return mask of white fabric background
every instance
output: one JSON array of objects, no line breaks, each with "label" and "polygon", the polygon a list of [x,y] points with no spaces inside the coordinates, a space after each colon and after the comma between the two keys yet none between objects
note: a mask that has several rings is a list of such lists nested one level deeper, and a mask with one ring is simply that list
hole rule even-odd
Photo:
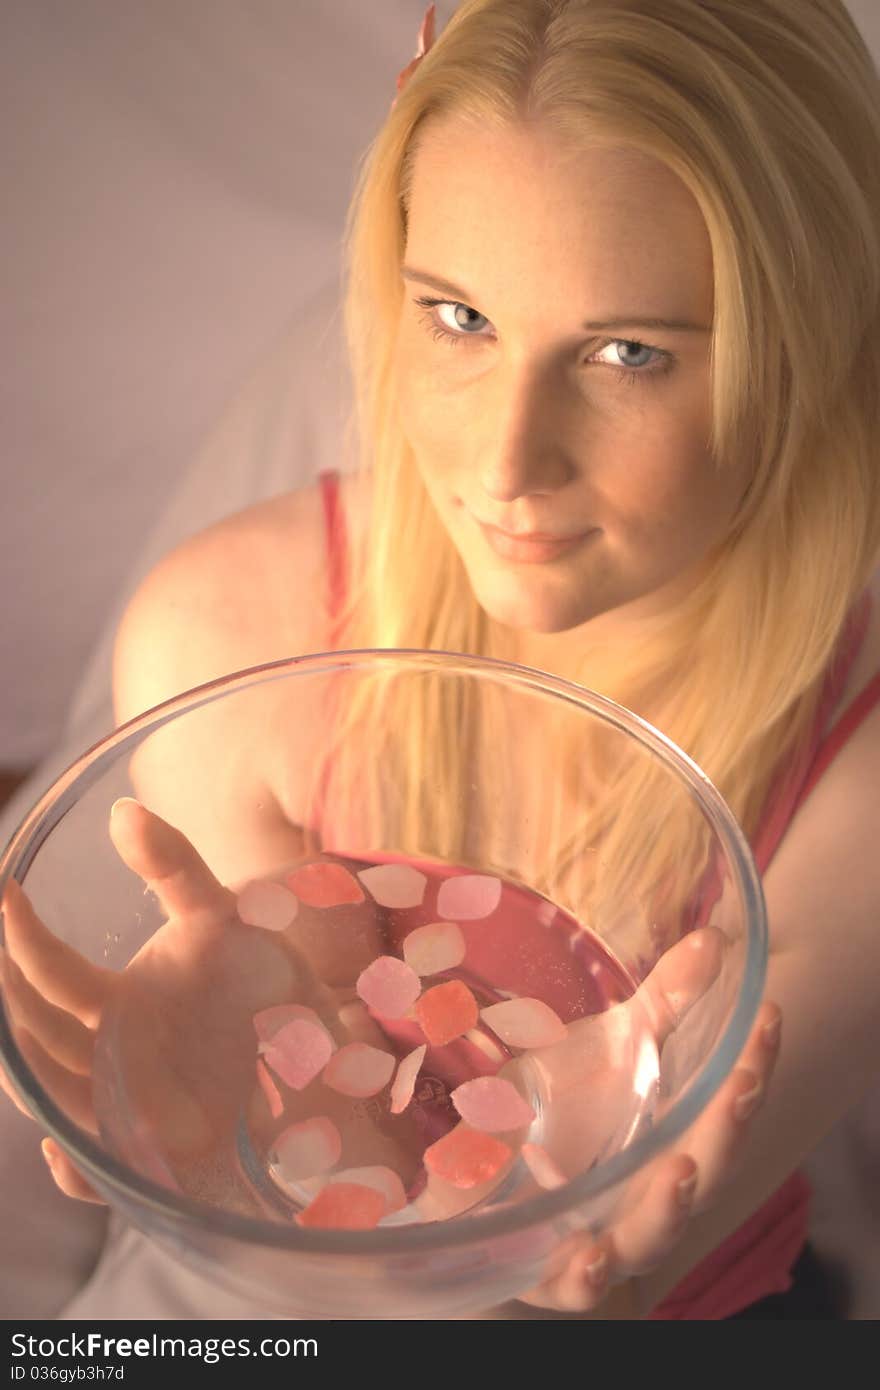
[{"label": "white fabric background", "polygon": [[[357,161],[394,96],[396,75],[414,53],[424,0],[102,0],[3,0],[0,4],[0,152],[4,210],[0,246],[5,357],[0,383],[3,500],[0,554],[0,766],[28,766],[56,742],[74,683],[135,556],[230,397],[283,336],[305,348],[296,324],[300,305],[322,284],[336,281],[342,226]],[[308,458],[293,456],[288,487],[310,471]],[[441,0],[437,17],[443,23],[455,4]]]}]

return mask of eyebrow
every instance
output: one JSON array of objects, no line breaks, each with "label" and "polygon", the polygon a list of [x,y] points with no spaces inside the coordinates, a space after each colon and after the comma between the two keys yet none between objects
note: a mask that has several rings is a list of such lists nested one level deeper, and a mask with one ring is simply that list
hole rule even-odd
[{"label": "eyebrow", "polygon": [[[626,328],[638,328],[676,332],[709,333],[710,327],[687,320],[619,314],[607,319],[586,321],[580,326],[589,331],[619,330]],[[470,304],[471,297],[467,291],[442,278],[412,267],[402,266],[401,273],[404,279],[423,283],[442,293],[452,296],[459,302]]]}]

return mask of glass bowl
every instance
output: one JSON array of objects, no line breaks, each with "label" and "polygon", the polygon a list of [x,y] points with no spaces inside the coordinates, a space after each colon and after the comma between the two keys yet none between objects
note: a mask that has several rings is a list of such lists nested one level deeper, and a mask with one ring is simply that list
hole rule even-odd
[{"label": "glass bowl", "polygon": [[[55,1005],[84,990],[93,1055],[85,1075],[66,1070],[34,988],[7,989],[0,1021],[2,1064],[43,1132],[52,1135],[103,1197],[163,1248],[269,1313],[330,1318],[454,1317],[492,1307],[531,1289],[560,1269],[569,1236],[603,1230],[640,1195],[659,1157],[673,1149],[719,1088],[743,1048],[763,992],[768,941],[761,883],[746,840],[724,800],[694,762],[649,723],[601,695],[534,669],[444,651],[373,650],[309,655],[235,673],[173,699],[115,731],[63,773],[24,820],[0,859],[0,891],[12,877],[22,886],[39,924],[5,933],[8,953],[36,980],[32,952],[55,954]],[[214,905],[165,916],[162,883],[146,882],[123,861],[109,835],[111,806],[129,795],[184,834],[222,888]],[[124,802],[120,813],[142,826],[149,818]]]}]

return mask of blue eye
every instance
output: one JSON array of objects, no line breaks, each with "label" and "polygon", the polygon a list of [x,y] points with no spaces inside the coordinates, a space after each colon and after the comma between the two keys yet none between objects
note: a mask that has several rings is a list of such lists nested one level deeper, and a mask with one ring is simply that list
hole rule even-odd
[{"label": "blue eye", "polygon": [[[612,339],[597,349],[589,360],[613,347],[618,360],[596,363],[610,369],[621,382],[632,385],[649,377],[659,377],[671,371],[675,364],[674,355],[665,350],[634,340]],[[466,331],[475,319],[487,324],[489,320],[466,304],[424,296],[417,298],[412,302],[428,311],[419,316],[434,340],[456,348],[463,340],[486,338],[486,333]],[[635,356],[649,355],[650,361],[636,363],[628,368],[621,363],[621,350],[628,351],[635,350]],[[452,309],[455,329],[451,328],[437,314],[440,309]]]},{"label": "blue eye", "polygon": [[[465,304],[422,296],[413,301],[418,305],[432,311],[420,317],[428,327],[436,341],[444,340],[456,345],[462,337],[471,337],[480,335],[464,331],[469,327],[468,315],[487,322],[489,321]],[[443,320],[438,318],[437,311],[442,308],[452,309],[457,332],[443,325]]]}]

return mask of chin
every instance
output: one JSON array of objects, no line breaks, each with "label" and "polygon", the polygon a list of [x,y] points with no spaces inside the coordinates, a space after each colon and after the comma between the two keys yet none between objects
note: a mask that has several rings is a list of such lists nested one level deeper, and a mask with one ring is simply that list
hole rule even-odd
[{"label": "chin", "polygon": [[505,584],[503,592],[490,584],[475,582],[473,586],[474,594],[479,604],[492,620],[515,630],[549,635],[574,629],[596,617],[605,610],[605,606],[585,603],[582,596],[579,601],[562,595],[556,597],[512,590]]}]

